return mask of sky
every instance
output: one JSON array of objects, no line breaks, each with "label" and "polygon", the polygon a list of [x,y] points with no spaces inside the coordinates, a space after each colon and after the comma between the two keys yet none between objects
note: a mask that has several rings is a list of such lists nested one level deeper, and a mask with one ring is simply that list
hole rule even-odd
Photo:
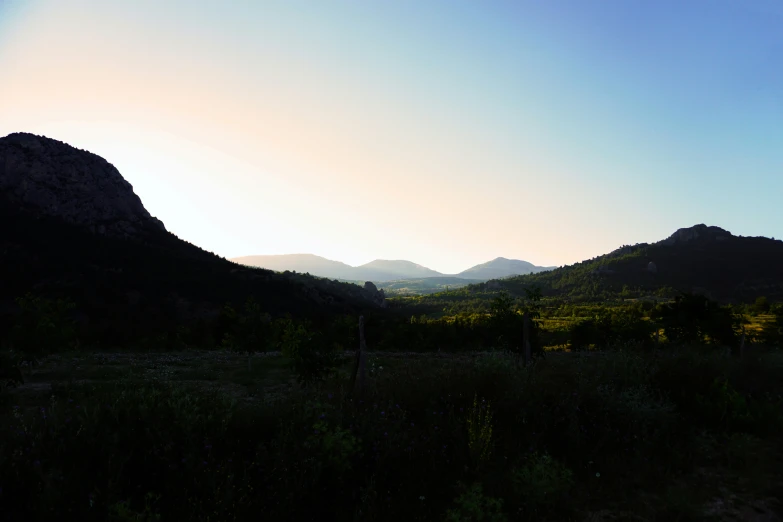
[{"label": "sky", "polygon": [[407,259],[444,273],[455,273],[499,256],[558,266],[592,258],[627,244],[656,241],[697,223],[719,226],[739,235],[783,238],[783,4],[778,0],[512,0],[281,1],[119,0],[0,0],[0,136],[19,131],[48,136],[103,156],[132,184],[148,211],[180,237],[225,257],[308,252],[357,266],[375,259]]}]

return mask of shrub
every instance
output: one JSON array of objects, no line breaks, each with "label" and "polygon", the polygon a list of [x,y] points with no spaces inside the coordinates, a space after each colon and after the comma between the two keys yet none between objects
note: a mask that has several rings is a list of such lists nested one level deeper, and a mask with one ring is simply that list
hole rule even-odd
[{"label": "shrub", "polygon": [[475,483],[463,491],[455,500],[456,508],[447,510],[446,517],[447,522],[503,522],[507,519],[502,510],[503,501],[500,499],[489,497],[484,494],[480,483]]},{"label": "shrub", "polygon": [[290,361],[291,366],[297,375],[298,381],[305,387],[324,380],[334,372],[339,360],[339,354],[334,345],[330,345],[328,340],[324,334],[318,331],[314,331],[302,323],[298,324],[289,320],[283,330],[281,342],[281,351]]},{"label": "shrub", "polygon": [[11,350],[0,350],[0,392],[4,391],[6,388],[15,387],[21,384],[25,384],[20,364],[21,360],[20,355]]},{"label": "shrub", "polygon": [[71,349],[76,345],[76,334],[71,312],[75,307],[74,302],[64,299],[52,300],[28,294],[16,300],[20,309],[20,313],[11,329],[9,341],[11,346],[23,362],[34,364],[48,354]]},{"label": "shrub", "polygon": [[483,400],[479,404],[477,394],[474,398],[472,407],[469,411],[466,421],[469,449],[476,469],[480,469],[488,460],[491,454],[492,448],[492,435],[493,431],[492,422],[492,414],[490,410],[490,403]]},{"label": "shrub", "polygon": [[270,351],[275,349],[276,339],[270,315],[262,311],[258,303],[251,297],[246,301],[242,310],[238,311],[229,305],[224,307],[218,320],[218,330],[222,332],[221,344],[224,349],[247,353]]},{"label": "shrub", "polygon": [[512,480],[514,487],[514,492],[527,508],[535,511],[543,507],[550,506],[562,501],[563,495],[569,491],[573,483],[573,472],[546,453],[533,453],[527,458],[527,462],[521,467],[515,469],[512,473]]}]

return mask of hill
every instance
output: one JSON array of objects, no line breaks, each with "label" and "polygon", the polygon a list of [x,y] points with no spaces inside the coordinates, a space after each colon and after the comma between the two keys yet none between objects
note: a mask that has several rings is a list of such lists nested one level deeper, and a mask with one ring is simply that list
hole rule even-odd
[{"label": "hill", "polygon": [[91,331],[102,332],[107,339],[130,338],[141,329],[170,328],[174,322],[214,319],[225,302],[241,303],[252,295],[266,311],[273,314],[320,315],[377,308],[379,296],[353,285],[309,277],[292,277],[236,264],[178,238],[147,212],[130,185],[111,164],[98,156],[49,138],[19,133],[0,138],[0,271],[4,275],[0,293],[0,326],[10,323],[15,299],[27,293],[50,297],[67,297],[75,301],[82,321],[91,324]]},{"label": "hill", "polygon": [[331,260],[312,254],[289,254],[285,255],[261,255],[232,258],[231,261],[244,265],[262,268],[279,272],[292,271],[300,273],[307,273],[326,278],[358,281],[362,277],[356,277],[356,268],[341,262]]},{"label": "hill", "polygon": [[783,299],[783,241],[762,237],[749,237],[735,236],[723,229],[700,224],[692,227],[680,229],[667,238],[655,243],[624,246],[606,255],[546,272],[515,277],[483,285],[473,285],[470,289],[474,291],[494,287],[521,293],[523,288],[538,285],[546,295],[557,295],[583,299],[598,299],[609,296],[636,296],[654,293],[670,295],[678,291],[702,293],[722,302],[749,302],[762,295],[778,300]]},{"label": "hill", "polygon": [[526,261],[510,259],[499,257],[489,262],[477,265],[459,273],[456,277],[471,279],[485,280],[498,279],[510,276],[530,274],[554,269],[555,267],[540,267]]},{"label": "hill", "polygon": [[320,256],[309,254],[291,254],[287,255],[264,255],[237,257],[230,260],[244,265],[258,267],[281,272],[288,271],[295,271],[301,273],[307,273],[326,278],[360,282],[371,281],[376,283],[387,281],[405,279],[417,279],[427,277],[442,277],[443,274],[409,261],[399,260],[375,260],[360,266],[353,267],[344,263],[327,259]]},{"label": "hill", "polygon": [[357,272],[361,278],[372,281],[388,281],[402,279],[412,279],[430,277],[442,277],[443,274],[412,262],[403,260],[375,260],[366,264],[357,267]]},{"label": "hill", "polygon": [[500,257],[486,263],[477,265],[455,275],[447,275],[407,260],[376,260],[354,267],[344,263],[327,259],[313,254],[291,254],[287,255],[260,255],[237,257],[230,260],[245,265],[263,268],[280,272],[291,271],[310,274],[322,277],[347,281],[371,281],[385,287],[387,282],[410,282],[414,287],[423,288],[434,287],[438,282],[433,280],[431,284],[422,282],[429,278],[456,278],[470,281],[456,282],[455,285],[462,286],[471,282],[482,281],[515,275],[533,273],[549,270],[555,267],[540,267],[526,261],[509,259]]}]

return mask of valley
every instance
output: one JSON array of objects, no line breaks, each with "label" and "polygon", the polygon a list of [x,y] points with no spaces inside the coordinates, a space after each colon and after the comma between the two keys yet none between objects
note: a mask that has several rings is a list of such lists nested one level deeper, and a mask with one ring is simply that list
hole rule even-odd
[{"label": "valley", "polygon": [[[783,242],[762,237],[746,238],[702,224],[680,230],[654,244],[635,244],[578,264],[549,269],[501,258],[448,277],[411,262],[376,261],[357,268],[311,256],[281,256],[281,265],[245,258],[228,260],[180,239],[149,214],[118,172],[101,158],[40,135],[18,134],[0,139],[1,268],[6,277],[0,290],[0,431],[0,478],[0,504],[12,517],[42,519],[55,509],[81,519],[135,519],[249,520],[262,511],[275,520],[313,518],[327,506],[336,520],[422,520],[481,512],[498,520],[721,519],[779,516],[783,489],[778,472],[783,454],[777,435],[783,427],[781,384],[783,377]],[[93,178],[114,175],[111,205],[100,203],[108,192]]]}]

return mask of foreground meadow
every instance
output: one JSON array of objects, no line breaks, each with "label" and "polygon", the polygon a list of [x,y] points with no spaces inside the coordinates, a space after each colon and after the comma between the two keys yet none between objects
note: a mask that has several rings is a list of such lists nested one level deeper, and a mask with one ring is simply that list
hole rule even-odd
[{"label": "foreground meadow", "polygon": [[668,348],[659,352],[617,351],[581,354],[553,353],[526,368],[518,368],[512,358],[490,353],[456,356],[416,354],[370,354],[366,388],[348,393],[352,360],[348,358],[327,381],[303,389],[280,354],[246,356],[225,352],[74,354],[51,357],[25,372],[25,385],[4,391],[0,424],[0,509],[9,520],[411,520],[779,520],[783,495],[783,353],[756,348],[740,359],[712,348]]}]

